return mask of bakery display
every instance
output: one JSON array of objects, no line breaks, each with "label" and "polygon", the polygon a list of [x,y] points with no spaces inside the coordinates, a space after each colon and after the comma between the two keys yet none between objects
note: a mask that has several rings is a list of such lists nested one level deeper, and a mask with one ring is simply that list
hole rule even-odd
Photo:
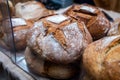
[{"label": "bakery display", "polygon": [[[7,4],[6,1],[2,0],[0,3],[0,48],[4,49],[5,53],[9,55],[12,59],[16,59],[16,64],[20,66],[24,70],[26,71],[39,80],[44,80],[43,77],[47,79],[72,80],[119,80],[120,76],[119,66],[120,58],[119,51],[120,45],[119,47],[120,39],[120,19],[115,19],[117,14],[112,14],[111,11],[107,11],[98,7],[86,4],[74,4],[64,9],[56,10],[59,5],[53,5],[52,3],[46,3],[39,2],[39,0],[35,1],[35,0],[31,1],[27,0],[22,1],[16,0],[12,2],[9,0]],[[55,11],[48,10],[49,5]],[[16,54],[10,54],[14,52]],[[114,17],[111,15],[115,15]],[[48,0],[43,0],[46,1]],[[52,7],[51,6],[56,6]]]},{"label": "bakery display", "polygon": [[120,78],[120,70],[119,72],[120,68],[120,35],[116,36],[112,36],[103,38],[90,44],[85,50],[83,56],[83,63],[86,70],[88,74],[92,77],[93,77],[93,80],[119,80]]},{"label": "bakery display", "polygon": [[[56,15],[50,16],[43,18],[39,21],[36,22],[32,28],[28,31],[27,40],[27,44],[30,52],[29,53],[25,53],[26,55],[26,60],[31,70],[41,75],[43,74],[42,72],[43,70],[44,74],[45,75],[53,78],[62,79],[67,79],[71,77],[76,74],[72,74],[70,73],[77,72],[79,72],[75,70],[77,69],[72,67],[78,67],[80,66],[76,66],[77,60],[78,62],[80,58],[83,52],[83,51],[88,44],[92,42],[92,40],[91,36],[83,22],[79,23],[75,20],[71,18],[61,14],[60,15]],[[51,71],[50,72],[46,71],[44,72],[43,69],[37,68],[38,67],[47,68]],[[47,61],[46,64],[50,63],[48,67],[43,65],[44,62]],[[30,59],[30,58],[34,58],[35,56],[35,59]],[[44,61],[41,60],[43,59]],[[31,54],[31,57],[30,56]],[[44,66],[41,66],[42,65]],[[73,65],[75,66],[72,66]],[[65,75],[62,75],[63,74]]]},{"label": "bakery display", "polygon": [[[14,37],[14,41],[16,50],[19,50],[17,51],[25,49],[27,44],[26,39],[27,35],[26,35],[29,30],[33,25],[33,22],[26,20],[25,20],[21,18],[13,18],[11,19],[12,23],[12,26],[14,34],[13,33]],[[5,31],[6,29],[6,27],[8,24],[11,25],[9,20],[6,20],[6,22],[2,24],[7,24],[2,26],[5,26],[3,30],[4,34],[4,37],[2,38],[5,43],[9,43],[7,42],[9,38],[10,41],[12,37],[8,35],[13,35],[8,33],[12,32],[9,30]],[[10,44],[6,44],[10,47],[11,48]]]},{"label": "bakery display", "polygon": [[17,3],[15,6],[15,16],[18,17],[23,18],[27,20],[34,20],[35,21],[41,18],[42,17],[49,16],[47,15],[52,15],[54,11],[46,9],[44,5],[42,3],[35,1],[30,1],[22,3]]},{"label": "bakery display", "polygon": [[100,39],[101,38],[107,35],[107,33],[110,27],[110,23],[100,9],[94,6],[92,6],[87,4],[84,4],[80,5],[73,5],[65,14],[72,17],[73,18],[74,18],[79,21],[81,22],[82,20],[84,22],[92,36],[94,40]]}]

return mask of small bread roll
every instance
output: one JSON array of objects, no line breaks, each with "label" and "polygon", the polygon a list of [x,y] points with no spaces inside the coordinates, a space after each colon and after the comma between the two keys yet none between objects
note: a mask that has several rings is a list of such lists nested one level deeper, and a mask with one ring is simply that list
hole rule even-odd
[{"label": "small bread roll", "polygon": [[107,33],[110,27],[110,23],[103,13],[102,12],[101,10],[96,7],[86,4],[81,4],[83,5],[75,5],[66,12],[65,14],[72,17],[73,18],[74,18],[80,22],[83,21],[87,27],[89,31],[93,38],[93,40],[96,40],[101,38],[107,35]]},{"label": "small bread roll", "polygon": [[27,1],[29,2],[21,3],[17,3],[15,6],[15,16],[18,17],[23,18],[27,20],[37,20],[42,17],[43,17],[53,14],[53,11],[47,10],[43,4],[39,2],[35,1]]},{"label": "small bread roll", "polygon": [[106,37],[97,41],[94,42],[89,45],[85,50],[83,56],[83,63],[86,70],[88,74],[94,78],[93,80],[120,80],[120,36],[118,35],[119,36],[114,36]]}]

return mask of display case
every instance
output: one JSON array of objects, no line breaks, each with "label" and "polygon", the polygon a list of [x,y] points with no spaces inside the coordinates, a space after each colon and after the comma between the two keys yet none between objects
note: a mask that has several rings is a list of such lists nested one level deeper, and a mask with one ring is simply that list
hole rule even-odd
[{"label": "display case", "polygon": [[[114,15],[118,17],[118,13],[113,13],[97,7],[87,4],[76,4],[76,2],[73,6],[69,6],[72,5],[74,0],[19,0],[0,0],[0,51],[8,57],[3,59],[7,59],[5,61],[1,59],[4,55],[0,56],[0,59],[4,64],[0,63],[0,72],[4,72],[9,76],[10,80],[94,80],[100,76],[101,80],[106,80],[107,78],[98,74],[97,75],[98,71],[94,70],[97,72],[92,72],[96,75],[93,75],[90,73],[94,67],[94,65],[96,69],[96,63],[100,64],[101,58],[103,58],[102,56],[96,55],[94,59],[94,55],[95,54],[100,53],[100,51],[104,51],[103,48],[99,47],[100,46],[105,47],[106,50],[106,46],[102,46],[102,44],[107,44],[111,38],[119,38],[119,36],[116,37],[106,38],[103,41],[104,37],[108,37],[110,32],[111,26],[114,22]],[[53,4],[48,3],[52,1],[53,1],[54,4],[59,4],[57,7],[53,7]],[[119,18],[115,24],[120,24]],[[10,68],[7,64],[12,63],[11,67]],[[92,43],[92,47],[87,46],[91,43]],[[116,28],[116,31],[119,35],[119,32]],[[61,5],[61,1],[62,1],[63,6],[59,6]],[[6,64],[7,67],[2,66]],[[93,55],[90,55],[89,52],[93,54]],[[87,49],[89,51],[83,51]],[[110,78],[114,78],[113,76],[111,77],[110,75]],[[85,53],[88,55],[83,55]],[[88,68],[90,66],[92,69]],[[102,71],[102,68],[99,69]],[[98,39],[98,43],[97,45],[97,41]],[[94,61],[98,60],[98,62]],[[104,63],[103,65],[100,66],[104,66]],[[113,47],[117,45],[112,46]],[[92,48],[93,52],[91,50]],[[58,8],[61,7],[60,9]],[[95,50],[94,48],[95,45]],[[89,63],[86,62],[88,61]],[[86,70],[84,69],[87,68]],[[15,76],[10,76],[13,75]]]}]

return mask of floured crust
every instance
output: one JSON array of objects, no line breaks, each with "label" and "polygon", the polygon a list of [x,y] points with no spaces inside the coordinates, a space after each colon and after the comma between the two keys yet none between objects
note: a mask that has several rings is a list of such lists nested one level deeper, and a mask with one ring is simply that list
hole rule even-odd
[{"label": "floured crust", "polygon": [[113,36],[109,37],[106,37],[95,42],[89,45],[86,49],[83,55],[83,62],[87,72],[93,77],[96,79],[94,80],[119,80],[120,78],[120,70],[119,72],[120,67],[119,63],[120,59],[120,55],[119,52],[120,54],[119,48],[120,50],[120,36]]},{"label": "floured crust", "polygon": [[93,38],[95,40],[99,39],[105,36],[106,34],[107,36],[107,33],[110,27],[110,23],[101,11],[96,7],[86,4],[81,4],[83,5],[75,5],[65,13],[66,15],[70,16],[75,19],[79,21],[80,23],[81,21],[84,22]]},{"label": "floured crust", "polygon": [[80,58],[81,55],[85,47],[91,42],[92,42],[92,39],[84,24],[85,23],[77,23],[77,21],[70,18],[64,21],[59,24],[56,24],[52,22],[46,20],[48,19],[45,18],[35,23],[33,28],[28,32],[28,40],[27,38],[28,45],[35,53],[44,58],[48,60],[53,62],[58,63],[66,64],[71,63],[75,61]]},{"label": "floured crust", "polygon": [[13,25],[13,30],[14,32],[17,31],[25,29],[28,29],[32,27],[33,26],[33,22],[29,21],[30,20],[25,20],[26,25],[14,26]]},{"label": "floured crust", "polygon": [[18,17],[23,18],[27,20],[35,20],[35,21],[39,19],[40,18],[50,15],[54,14],[53,11],[47,10],[43,4],[39,2],[35,1],[27,1],[29,2],[21,3],[17,3],[15,6],[15,16]]}]

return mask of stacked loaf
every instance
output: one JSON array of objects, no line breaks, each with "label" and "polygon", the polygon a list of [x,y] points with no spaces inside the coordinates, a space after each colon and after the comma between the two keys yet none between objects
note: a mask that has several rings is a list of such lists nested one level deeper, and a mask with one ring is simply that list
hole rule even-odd
[{"label": "stacked loaf", "polygon": [[72,77],[73,76],[78,72],[79,68],[78,64],[83,51],[87,45],[91,42],[92,42],[92,39],[83,22],[79,23],[75,20],[69,17],[59,14],[61,15],[55,15],[43,18],[39,21],[34,24],[33,28],[32,28],[29,30],[27,39],[28,47],[25,52],[26,60],[28,64],[28,65],[32,71],[37,73],[41,75],[47,76],[58,79],[67,79]]}]

